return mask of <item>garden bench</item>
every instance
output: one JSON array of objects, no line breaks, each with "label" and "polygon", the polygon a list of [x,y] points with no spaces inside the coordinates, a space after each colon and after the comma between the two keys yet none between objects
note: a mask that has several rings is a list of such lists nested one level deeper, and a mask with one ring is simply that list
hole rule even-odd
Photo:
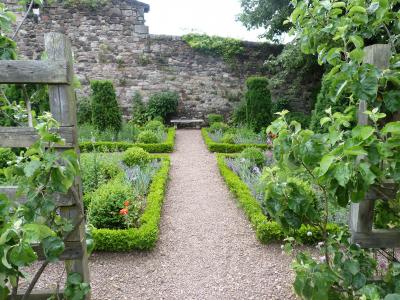
[{"label": "garden bench", "polygon": [[200,119],[174,119],[170,121],[174,126],[176,129],[178,125],[179,124],[186,125],[191,124],[195,124],[195,127],[199,129],[202,124],[204,124],[204,120]]}]

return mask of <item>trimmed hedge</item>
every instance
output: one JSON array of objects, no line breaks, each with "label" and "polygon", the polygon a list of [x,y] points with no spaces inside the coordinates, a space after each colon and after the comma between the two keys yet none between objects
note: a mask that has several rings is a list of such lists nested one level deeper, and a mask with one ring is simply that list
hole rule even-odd
[{"label": "trimmed hedge", "polygon": [[[267,244],[276,241],[281,241],[286,237],[280,226],[277,222],[268,219],[263,212],[261,207],[257,200],[256,200],[247,186],[240,178],[237,174],[232,171],[226,164],[225,159],[229,155],[217,154],[217,159],[219,170],[230,190],[234,194],[243,210],[250,221],[256,233],[257,238],[264,244]],[[319,228],[313,227],[306,225],[302,225],[302,227],[294,233],[294,237],[306,244],[314,244],[321,240],[321,233]],[[330,233],[338,232],[339,228],[336,224],[329,224],[328,229]],[[312,232],[311,236],[306,235],[308,231]]]},{"label": "trimmed hedge", "polygon": [[156,244],[159,234],[159,222],[161,215],[161,211],[167,184],[170,165],[170,157],[163,155],[153,156],[153,158],[162,158],[162,165],[152,180],[146,200],[146,207],[144,212],[140,218],[140,223],[142,224],[139,228],[123,229],[93,229],[92,233],[95,244],[95,251],[107,251],[122,252],[134,250],[148,250],[153,248]]},{"label": "trimmed hedge", "polygon": [[83,142],[79,144],[81,152],[91,152],[95,151],[102,152],[121,152],[126,150],[132,147],[137,147],[141,148],[150,153],[170,153],[174,151],[175,138],[176,130],[173,128],[169,128],[167,134],[167,138],[163,143],[151,144],[138,143],[120,142]]},{"label": "trimmed hedge", "polygon": [[242,151],[247,148],[252,147],[259,148],[264,150],[269,148],[269,145],[265,144],[238,144],[220,143],[214,142],[209,136],[207,128],[202,128],[202,135],[207,146],[209,150],[209,151],[213,152],[222,153],[237,153]]}]

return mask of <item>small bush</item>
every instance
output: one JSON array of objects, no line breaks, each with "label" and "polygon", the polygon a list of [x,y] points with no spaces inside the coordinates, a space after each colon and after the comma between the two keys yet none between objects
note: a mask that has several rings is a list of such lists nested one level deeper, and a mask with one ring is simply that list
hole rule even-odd
[{"label": "small bush", "polygon": [[235,134],[231,133],[227,132],[229,133],[225,133],[222,138],[220,142],[222,143],[233,144],[235,143]]},{"label": "small bush", "polygon": [[242,126],[247,124],[247,111],[246,102],[247,101],[243,100],[234,108],[232,116],[232,123],[237,126]]},{"label": "small bush", "polygon": [[157,120],[154,120],[147,122],[145,126],[144,127],[145,130],[152,131],[165,131],[165,127],[163,123]]},{"label": "small bush", "polygon": [[175,92],[165,92],[157,93],[151,96],[148,103],[147,108],[147,113],[150,118],[153,119],[157,117],[161,117],[165,122],[177,111],[178,105],[179,95]]},{"label": "small bush", "polygon": [[257,166],[262,167],[265,163],[265,156],[263,152],[259,149],[254,147],[244,149],[240,154],[239,157],[245,159],[249,160],[252,164],[256,164]]},{"label": "small bush", "polygon": [[15,160],[16,156],[11,150],[12,149],[6,148],[0,148],[0,169],[8,167],[8,162]]},{"label": "small bush", "polygon": [[291,111],[291,107],[289,101],[286,99],[278,99],[277,101],[272,104],[272,109],[273,119],[274,119],[278,116],[274,113],[280,112],[284,110],[286,110]]},{"label": "small bush", "polygon": [[93,123],[96,127],[98,129],[102,131],[107,129],[111,129],[115,132],[119,132],[122,127],[122,114],[118,104],[114,87],[111,81],[91,81],[92,97]]},{"label": "small bush", "polygon": [[302,128],[308,128],[310,125],[311,120],[311,116],[301,112],[290,112],[287,117],[287,121],[290,123],[291,121],[295,121],[299,122],[302,126]]},{"label": "small bush", "polygon": [[132,190],[130,185],[119,179],[111,181],[107,184],[103,185],[97,190],[91,194],[91,201],[89,206],[88,219],[90,224],[97,228],[120,229],[125,228],[123,216],[118,213],[124,206],[124,201],[131,199],[132,195]]},{"label": "small bush", "polygon": [[144,130],[146,131],[143,131],[138,135],[137,142],[147,144],[153,144],[161,142],[156,132],[148,130]]},{"label": "small bush", "polygon": [[219,131],[224,132],[229,129],[229,126],[226,124],[222,122],[216,122],[211,125],[209,130],[213,133]]},{"label": "small bush", "polygon": [[219,122],[223,122],[224,120],[223,116],[219,114],[211,114],[207,115],[208,124],[211,125],[214,123]]},{"label": "small bush", "polygon": [[142,125],[146,123],[148,119],[148,117],[146,113],[146,106],[143,101],[142,97],[140,93],[136,91],[132,99],[132,118],[131,122],[136,125]]},{"label": "small bush", "polygon": [[92,122],[93,111],[92,110],[92,103],[90,99],[86,97],[78,99],[77,104],[77,120],[78,124],[91,124]]},{"label": "small bush", "polygon": [[137,147],[132,147],[125,151],[122,159],[125,164],[130,167],[137,165],[142,166],[146,164],[151,161],[151,158],[148,152],[147,152],[141,148]]},{"label": "small bush", "polygon": [[264,127],[268,126],[272,120],[272,109],[271,94],[268,88],[268,79],[264,77],[249,77],[246,81],[247,90],[245,96],[247,108],[247,125],[253,128],[257,131]]}]

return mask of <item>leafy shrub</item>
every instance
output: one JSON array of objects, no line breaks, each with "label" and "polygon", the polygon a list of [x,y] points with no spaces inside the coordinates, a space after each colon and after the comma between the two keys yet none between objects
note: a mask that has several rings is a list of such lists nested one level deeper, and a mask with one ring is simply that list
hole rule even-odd
[{"label": "leafy shrub", "polygon": [[229,129],[229,126],[226,124],[222,122],[216,122],[212,124],[209,129],[210,131],[210,132],[214,133],[218,131],[224,132]]},{"label": "leafy shrub", "polygon": [[295,121],[299,122],[302,126],[302,128],[308,128],[310,125],[311,120],[311,116],[301,112],[290,112],[287,116],[287,118],[288,122]]},{"label": "leafy shrub", "polygon": [[234,109],[232,115],[232,124],[238,126],[243,126],[247,124],[247,110],[246,101],[243,99]]},{"label": "leafy shrub", "polygon": [[119,214],[120,210],[124,208],[124,202],[127,200],[132,198],[132,190],[129,184],[126,183],[122,180],[114,180],[104,185],[103,185],[91,195],[91,202],[89,206],[88,217],[89,223],[96,228],[121,229],[125,228],[123,216]]},{"label": "leafy shrub", "polygon": [[93,119],[93,123],[96,127],[98,129],[102,131],[108,129],[110,129],[116,132],[120,131],[122,127],[122,114],[118,104],[114,87],[111,81],[102,81],[91,81],[92,97]]},{"label": "leafy shrub", "polygon": [[86,98],[82,98],[78,99],[77,104],[77,120],[78,124],[91,124],[92,122],[93,113],[92,108],[92,103],[90,99],[91,98],[84,97]]},{"label": "leafy shrub", "polygon": [[278,100],[272,104],[272,110],[273,118],[275,117],[274,113],[280,112],[284,110],[292,111],[290,104],[290,102],[286,99],[282,99],[284,98]]},{"label": "leafy shrub", "polygon": [[143,130],[138,136],[137,142],[147,144],[153,144],[161,142],[156,132],[149,130]]},{"label": "leafy shrub", "polygon": [[146,106],[143,101],[141,94],[137,91],[136,91],[132,99],[132,107],[133,105],[132,112],[132,118],[131,122],[134,124],[138,125],[142,125],[146,123],[148,119],[146,108]]},{"label": "leafy shrub", "polygon": [[249,160],[251,163],[255,164],[260,167],[262,167],[265,163],[266,158],[265,157],[264,153],[258,148],[252,147],[244,149],[240,154],[239,157],[245,159]]},{"label": "leafy shrub", "polygon": [[234,143],[237,144],[265,144],[266,140],[264,134],[265,133],[255,133],[251,128],[245,127],[237,127],[239,128],[235,128],[235,134]]},{"label": "leafy shrub", "polygon": [[161,117],[166,122],[177,110],[179,97],[178,93],[174,92],[167,91],[163,92],[157,93],[151,96],[148,103],[147,108],[147,113],[150,118],[153,119],[157,117]]},{"label": "leafy shrub", "polygon": [[125,151],[122,159],[125,164],[129,167],[131,167],[137,165],[142,166],[150,162],[151,158],[148,152],[147,152],[141,148],[137,147],[132,147]]},{"label": "leafy shrub", "polygon": [[8,166],[7,162],[12,161],[16,158],[16,155],[10,150],[12,149],[6,148],[0,148],[0,169],[8,167]]},{"label": "leafy shrub", "polygon": [[148,122],[147,122],[145,126],[144,127],[145,130],[152,131],[165,131],[165,127],[163,123],[160,121],[156,120],[152,120]]},{"label": "leafy shrub", "polygon": [[235,140],[235,134],[227,132],[227,133],[224,134],[220,141],[222,143],[234,144],[235,143],[234,138]]},{"label": "leafy shrub", "polygon": [[268,126],[272,120],[272,109],[271,94],[268,88],[268,79],[264,77],[249,77],[246,81],[247,90],[245,95],[247,110],[247,125],[253,128],[257,131],[264,127]]},{"label": "leafy shrub", "polygon": [[209,114],[208,116],[207,114],[208,124],[211,125],[214,123],[219,122],[223,122],[224,120],[223,116],[219,114]]}]

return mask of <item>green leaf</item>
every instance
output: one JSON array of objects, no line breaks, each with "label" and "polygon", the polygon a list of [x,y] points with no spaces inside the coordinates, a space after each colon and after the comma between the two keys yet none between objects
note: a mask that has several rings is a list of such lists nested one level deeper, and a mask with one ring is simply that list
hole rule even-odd
[{"label": "green leaf", "polygon": [[320,162],[319,174],[318,174],[320,177],[324,175],[329,169],[332,164],[335,160],[335,156],[328,154],[324,156],[323,156]]},{"label": "green leaf", "polygon": [[389,294],[385,296],[384,300],[400,300],[400,294]]},{"label": "green leaf", "polygon": [[373,135],[375,131],[375,129],[371,126],[365,126],[359,125],[352,129],[352,135],[354,138],[359,139],[363,141],[367,139]]},{"label": "green leaf", "polygon": [[365,275],[361,273],[357,273],[354,277],[352,283],[353,287],[357,290],[362,288],[366,283],[366,277]]},{"label": "green leaf", "polygon": [[391,133],[394,134],[400,134],[400,121],[395,121],[397,122],[391,122],[386,124],[382,130],[382,133],[385,134]]},{"label": "green leaf", "polygon": [[363,162],[364,163],[360,163],[359,166],[361,172],[362,177],[367,185],[371,185],[375,182],[376,176],[371,170],[371,167],[369,163]]},{"label": "green leaf", "polygon": [[344,150],[344,154],[347,155],[352,155],[356,156],[361,155],[367,155],[368,153],[360,146],[353,146]]},{"label": "green leaf", "polygon": [[398,90],[392,90],[383,94],[383,100],[387,109],[391,112],[393,113],[399,111],[400,109],[400,91]]},{"label": "green leaf", "polygon": [[336,165],[334,171],[334,176],[335,178],[338,182],[340,186],[345,187],[346,185],[349,181],[351,177],[351,168],[349,163],[342,163]]},{"label": "green leaf", "polygon": [[38,257],[30,245],[26,243],[22,243],[22,244],[16,246],[11,249],[10,254],[10,262],[14,265],[18,267],[28,266],[37,260]]},{"label": "green leaf", "polygon": [[44,239],[42,243],[43,250],[46,258],[49,262],[53,262],[57,261],[60,255],[64,252],[65,248],[65,247],[64,243],[62,239],[58,237],[52,237],[52,236]]},{"label": "green leaf", "polygon": [[344,264],[344,269],[352,274],[353,276],[357,274],[360,270],[360,266],[358,261],[354,260],[347,260]]},{"label": "green leaf", "polygon": [[349,53],[350,59],[351,59],[358,62],[359,63],[361,63],[363,61],[364,55],[364,51],[362,49],[358,48],[357,48],[353,50]]},{"label": "green leaf", "polygon": [[44,239],[50,236],[55,236],[55,233],[48,226],[41,224],[30,223],[23,226],[24,236],[24,240],[28,243],[39,243]]},{"label": "green leaf", "polygon": [[30,161],[24,168],[24,172],[27,177],[31,177],[41,166],[41,162],[36,160],[32,160],[34,161]]}]

